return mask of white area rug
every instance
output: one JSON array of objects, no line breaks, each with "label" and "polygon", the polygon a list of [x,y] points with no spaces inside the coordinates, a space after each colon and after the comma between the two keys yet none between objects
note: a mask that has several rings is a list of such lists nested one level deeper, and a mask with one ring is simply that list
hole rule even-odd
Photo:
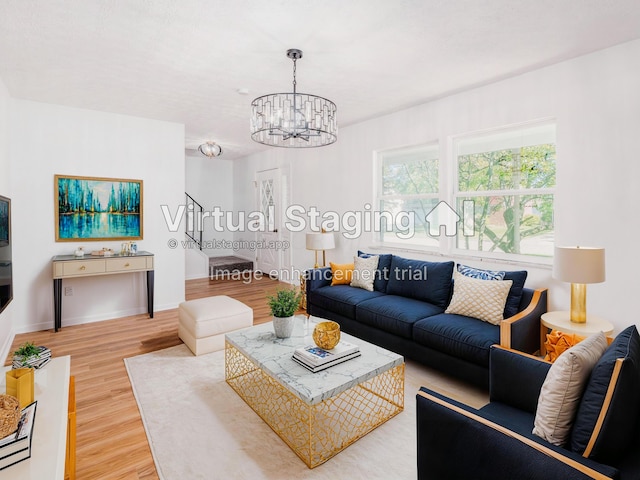
[{"label": "white area rug", "polygon": [[124,360],[139,407],[160,480],[201,479],[343,479],[386,480],[390,478],[413,480],[417,477],[416,461],[415,395],[421,385],[426,386],[477,407],[489,402],[485,393],[451,380],[434,371],[413,363],[407,362],[405,378],[405,410],[320,466],[310,470],[295,454],[224,381],[224,352],[218,352],[197,357],[193,356],[185,344]]}]

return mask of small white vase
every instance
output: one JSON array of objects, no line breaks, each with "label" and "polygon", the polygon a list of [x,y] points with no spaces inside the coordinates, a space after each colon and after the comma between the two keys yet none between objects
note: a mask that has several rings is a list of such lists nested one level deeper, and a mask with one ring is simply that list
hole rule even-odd
[{"label": "small white vase", "polygon": [[276,337],[279,338],[288,338],[291,336],[294,326],[294,315],[289,317],[273,317],[273,325]]}]

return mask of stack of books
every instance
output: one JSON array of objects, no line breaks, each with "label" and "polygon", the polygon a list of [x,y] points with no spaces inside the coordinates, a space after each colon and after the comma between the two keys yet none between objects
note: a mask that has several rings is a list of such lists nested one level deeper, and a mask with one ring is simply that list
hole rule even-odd
[{"label": "stack of books", "polygon": [[292,359],[314,373],[344,362],[361,355],[360,351],[358,346],[347,342],[341,341],[338,345],[331,350],[326,350],[314,345],[299,348],[294,351]]},{"label": "stack of books", "polygon": [[42,346],[37,347],[40,351],[38,355],[34,355],[26,358],[17,354],[13,357],[12,368],[16,369],[19,368],[27,368],[32,367],[36,369],[41,368],[51,361],[51,352],[49,348]]},{"label": "stack of books", "polygon": [[22,412],[16,432],[12,433],[4,438],[0,439],[0,470],[1,470],[31,457],[31,446],[37,401],[25,407]]}]

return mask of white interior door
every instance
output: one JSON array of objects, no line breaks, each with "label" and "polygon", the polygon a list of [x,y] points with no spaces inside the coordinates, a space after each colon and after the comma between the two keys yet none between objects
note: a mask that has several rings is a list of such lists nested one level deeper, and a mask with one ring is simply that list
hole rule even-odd
[{"label": "white interior door", "polygon": [[273,169],[269,170],[256,172],[257,202],[257,207],[264,217],[265,221],[265,227],[262,232],[258,232],[258,247],[256,250],[256,268],[263,273],[278,277],[281,266],[281,250],[273,247],[279,244],[280,236],[280,219],[281,197],[280,182],[281,174],[280,169]]}]

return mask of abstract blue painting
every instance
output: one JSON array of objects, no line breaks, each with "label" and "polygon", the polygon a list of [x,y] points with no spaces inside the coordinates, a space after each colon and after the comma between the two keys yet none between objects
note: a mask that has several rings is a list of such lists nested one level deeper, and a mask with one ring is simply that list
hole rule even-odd
[{"label": "abstract blue painting", "polygon": [[143,238],[143,210],[142,206],[143,188],[142,180],[117,179],[55,175],[54,184],[56,195],[56,241],[103,240],[137,240]]}]

